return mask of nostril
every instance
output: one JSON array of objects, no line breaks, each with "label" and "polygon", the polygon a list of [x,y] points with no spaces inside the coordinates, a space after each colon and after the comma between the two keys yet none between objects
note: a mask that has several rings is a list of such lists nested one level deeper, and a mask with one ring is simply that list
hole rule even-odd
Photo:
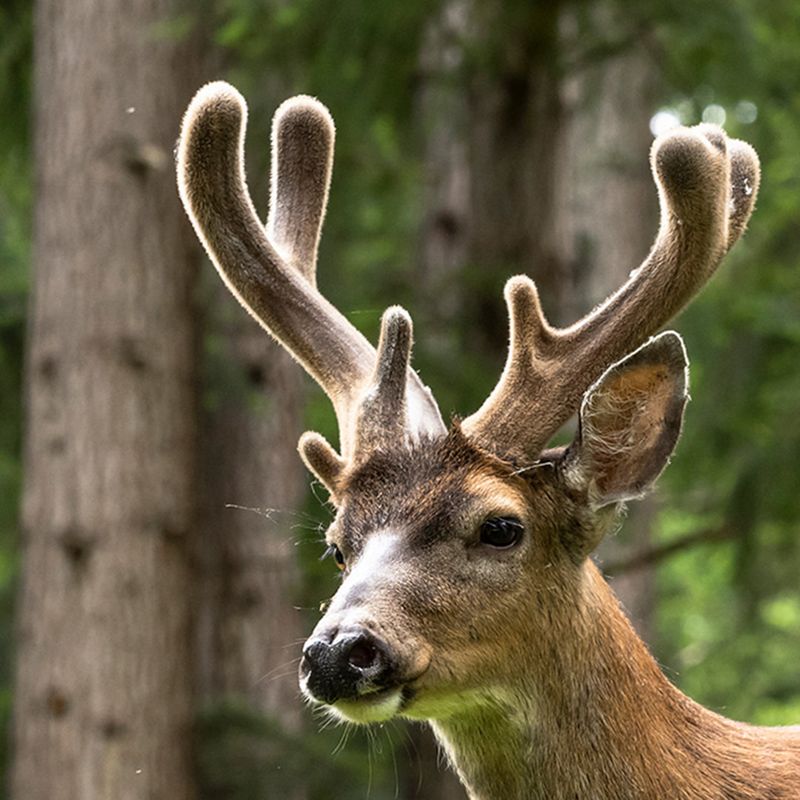
[{"label": "nostril", "polygon": [[366,639],[359,639],[352,646],[347,656],[347,660],[349,665],[358,669],[363,670],[367,669],[375,665],[379,659],[379,652],[376,646]]}]

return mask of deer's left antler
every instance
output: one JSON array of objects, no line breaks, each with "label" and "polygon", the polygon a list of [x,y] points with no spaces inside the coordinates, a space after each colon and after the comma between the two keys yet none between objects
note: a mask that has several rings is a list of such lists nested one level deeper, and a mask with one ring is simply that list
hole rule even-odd
[{"label": "deer's left antler", "polygon": [[679,129],[657,140],[652,148],[651,163],[661,206],[661,222],[656,241],[647,259],[615,294],[578,322],[565,329],[552,328],[544,318],[535,284],[525,276],[512,277],[506,285],[505,296],[510,318],[510,345],[506,364],[498,384],[479,410],[463,422],[464,431],[498,453],[522,452],[536,456],[561,424],[577,410],[582,396],[607,367],[637,347],[669,321],[709,279],[723,257],[744,231],[755,202],[760,176],[757,154],[747,143],[728,139],[719,127],[702,125],[688,129]]}]

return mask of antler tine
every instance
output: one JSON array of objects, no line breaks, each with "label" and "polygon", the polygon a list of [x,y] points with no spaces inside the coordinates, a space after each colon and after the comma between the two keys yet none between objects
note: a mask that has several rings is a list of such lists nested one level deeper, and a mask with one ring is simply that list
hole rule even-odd
[{"label": "antler tine", "polygon": [[729,229],[728,250],[732,247],[744,231],[754,208],[760,183],[760,174],[758,157],[754,149],[747,143],[740,140],[729,140],[728,145],[731,164],[731,213],[729,221]]},{"label": "antler tine", "polygon": [[522,275],[511,279],[506,288],[511,333],[508,360],[497,386],[481,408],[463,422],[464,431],[499,452],[536,455],[559,426],[575,412],[585,391],[607,367],[638,346],[676,314],[712,275],[722,257],[743,232],[753,207],[760,177],[757,155],[747,144],[727,140],[721,129],[707,125],[673,132],[655,141],[650,158],[661,206],[661,224],[654,246],[645,262],[614,295],[577,323],[565,329],[553,329],[543,316],[534,284]]},{"label": "antler tine", "polygon": [[268,237],[280,255],[301,273],[313,287],[316,283],[317,250],[326,207],[332,170],[335,129],[333,119],[325,106],[315,99],[301,94],[286,101],[275,112],[272,129],[272,164],[270,209],[266,227]]},{"label": "antler tine", "polygon": [[298,445],[298,450],[305,464],[319,479],[326,487],[331,494],[335,498],[339,488],[339,483],[346,470],[346,462],[337,454],[335,450],[321,434],[311,431],[307,431],[300,438]]},{"label": "antler tine", "polygon": [[405,438],[407,429],[406,414],[406,385],[405,376],[409,367],[412,342],[412,322],[407,312],[398,305],[386,310],[383,315],[375,370],[371,384],[361,399],[356,426],[357,453],[361,459],[379,447],[402,442]]},{"label": "antler tine", "polygon": [[[278,147],[273,168],[273,207],[267,226],[276,238],[277,250],[258,219],[245,182],[243,155],[246,115],[246,102],[232,86],[218,81],[202,88],[195,96],[184,117],[178,152],[178,175],[180,195],[198,235],[227,286],[247,310],[290,351],[323,388],[334,404],[340,429],[343,456],[348,457],[353,450],[353,422],[361,392],[371,376],[376,351],[347,319],[315,290],[313,281],[317,244],[326,201],[334,128],[321,104],[306,98],[286,104],[273,127]],[[441,434],[445,429],[435,402],[414,371],[406,371],[412,435]],[[310,145],[309,159],[305,160],[304,145]]]}]

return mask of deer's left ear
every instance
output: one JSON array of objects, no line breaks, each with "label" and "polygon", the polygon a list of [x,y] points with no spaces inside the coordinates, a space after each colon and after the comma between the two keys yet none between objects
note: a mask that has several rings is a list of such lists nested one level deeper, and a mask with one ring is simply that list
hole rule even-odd
[{"label": "deer's left ear", "polygon": [[611,366],[587,392],[581,405],[578,435],[565,456],[565,475],[570,482],[586,491],[591,505],[596,508],[643,495],[659,476],[668,462],[681,432],[683,413],[688,397],[688,361],[681,337],[676,332],[665,332],[655,337],[621,361]]}]

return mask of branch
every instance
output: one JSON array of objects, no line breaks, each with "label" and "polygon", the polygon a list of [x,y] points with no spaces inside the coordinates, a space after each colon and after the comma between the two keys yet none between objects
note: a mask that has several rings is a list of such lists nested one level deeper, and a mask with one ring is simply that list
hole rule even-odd
[{"label": "branch", "polygon": [[696,546],[729,541],[735,538],[734,530],[725,526],[720,528],[712,528],[701,530],[665,544],[646,549],[629,557],[610,562],[601,566],[604,573],[616,576],[654,566],[678,553]]}]

